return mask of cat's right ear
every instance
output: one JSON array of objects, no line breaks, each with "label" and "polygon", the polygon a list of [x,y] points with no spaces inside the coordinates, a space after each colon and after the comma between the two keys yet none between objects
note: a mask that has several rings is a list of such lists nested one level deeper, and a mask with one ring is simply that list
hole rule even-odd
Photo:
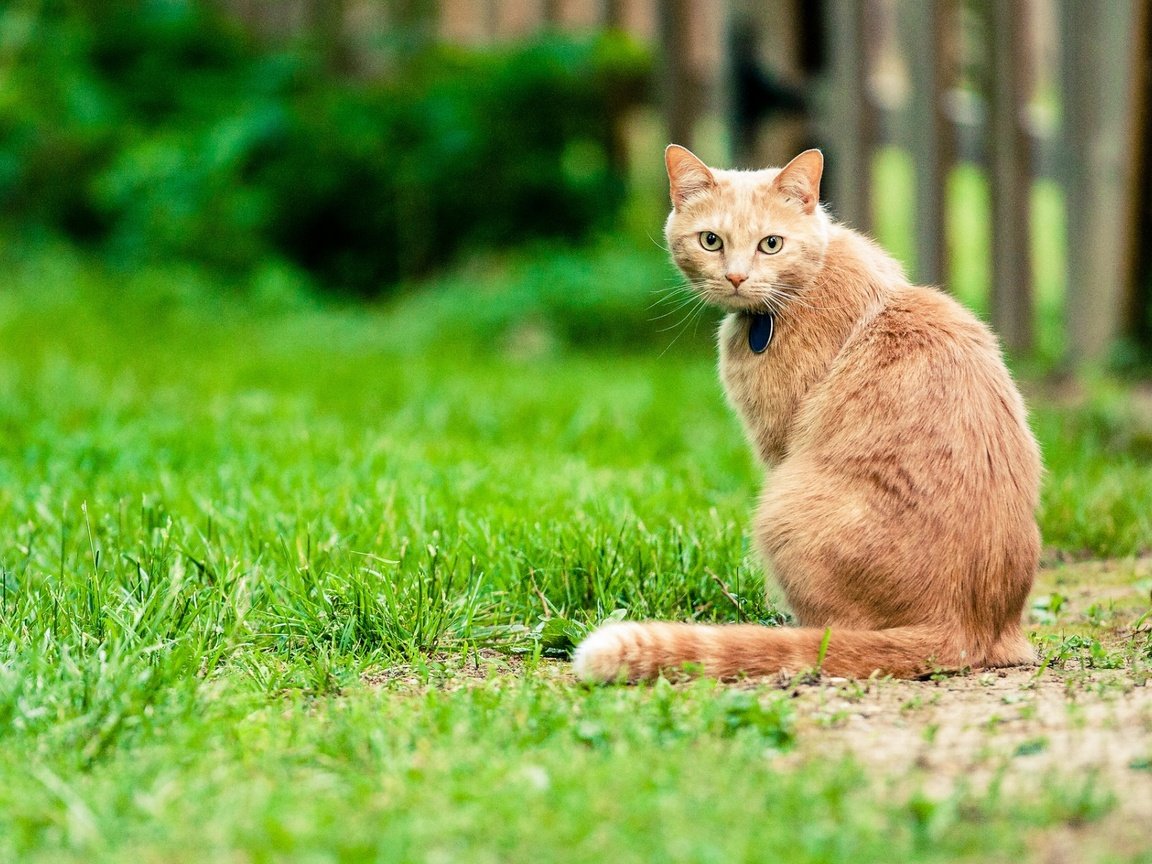
[{"label": "cat's right ear", "polygon": [[670,196],[674,208],[680,208],[689,198],[712,189],[716,184],[715,178],[709,168],[697,157],[687,149],[678,145],[672,144],[665,149],[665,160],[670,186]]}]

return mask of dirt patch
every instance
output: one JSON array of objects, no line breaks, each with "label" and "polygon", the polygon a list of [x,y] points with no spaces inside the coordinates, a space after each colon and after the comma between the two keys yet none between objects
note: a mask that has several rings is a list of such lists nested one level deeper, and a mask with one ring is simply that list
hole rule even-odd
[{"label": "dirt patch", "polygon": [[[525,672],[526,660],[525,656],[484,648],[469,650],[465,655],[445,653],[434,655],[417,664],[403,664],[366,672],[360,676],[362,683],[372,688],[387,688],[402,691],[420,691],[431,687],[447,690],[457,690],[500,677],[519,677]],[[541,665],[544,674],[563,676],[567,671],[567,664],[543,661]]]},{"label": "dirt patch", "polygon": [[[963,789],[982,796],[995,788],[1003,796],[1034,797],[1039,788],[1058,789],[1066,796],[1067,825],[1031,837],[1032,860],[1055,864],[1100,860],[1108,855],[1119,861],[1152,852],[1152,677],[1146,667],[1113,670],[1015,669],[922,682],[891,681],[826,681],[793,690],[799,719],[798,749],[787,757],[798,765],[808,758],[851,757],[864,766],[881,790],[920,791],[942,800]],[[1094,822],[1101,810],[1108,814]]]},{"label": "dirt patch", "polygon": [[1099,821],[1040,833],[1032,838],[1037,862],[1076,862],[1096,860],[1106,852],[1121,859],[1152,851],[1152,650],[1152,558],[1117,562],[1080,562],[1043,571],[1033,596],[1032,623],[1046,666],[982,672],[927,681],[822,681],[793,688],[800,728],[794,760],[838,754],[858,760],[881,784],[919,789],[942,798],[963,787],[980,794],[995,787],[1004,795],[1027,795],[1042,786],[1066,790],[1072,816],[1080,803],[1088,816],[1094,808],[1109,807],[1109,814]]},{"label": "dirt patch", "polygon": [[1111,804],[1113,825],[1130,826],[1147,843],[1152,822],[1152,683],[1135,683],[1124,669],[1095,672],[1016,669],[929,681],[824,682],[794,690],[800,728],[793,760],[840,755],[854,758],[883,784],[920,789],[932,797],[943,798],[964,787],[979,794],[997,786],[1002,794],[1027,794],[1041,784],[1058,783],[1071,797],[1088,796],[1084,806]]},{"label": "dirt patch", "polygon": [[[1152,558],[1123,561],[1088,561],[1054,566],[1041,572],[1032,600],[1029,622],[1046,665],[946,677],[929,681],[822,681],[790,687],[799,720],[798,748],[786,758],[799,766],[808,758],[849,757],[864,765],[881,789],[919,790],[942,799],[964,788],[981,795],[994,788],[1002,795],[1031,796],[1040,788],[1059,789],[1068,796],[1069,825],[1034,834],[1031,860],[1058,864],[1152,854],[1152,636]],[[1109,814],[1095,822],[1087,819],[1104,808]]]}]

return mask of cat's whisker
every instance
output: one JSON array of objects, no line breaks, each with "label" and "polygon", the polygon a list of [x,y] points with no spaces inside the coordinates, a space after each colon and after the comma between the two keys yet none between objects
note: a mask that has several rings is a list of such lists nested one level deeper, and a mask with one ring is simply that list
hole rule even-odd
[{"label": "cat's whisker", "polygon": [[693,324],[693,333],[694,339],[697,332],[699,322],[707,305],[702,303],[697,309],[695,320]]},{"label": "cat's whisker", "polygon": [[689,314],[688,318],[683,326],[672,340],[658,356],[662,358],[676,343],[686,330],[688,325],[693,317],[697,315],[704,309],[707,304],[706,298],[700,297],[698,303]]},{"label": "cat's whisker", "polygon": [[779,299],[782,307],[795,305],[813,311],[821,312],[826,311],[844,311],[846,307],[842,305],[822,305],[816,303],[799,289],[792,286],[780,284],[775,284],[771,287],[776,292],[775,296]]},{"label": "cat's whisker", "polygon": [[686,285],[683,281],[672,289],[665,290],[662,295],[657,297],[646,309],[652,310],[666,303],[674,304],[669,311],[657,316],[652,320],[658,320],[679,311],[694,301],[698,300],[701,292],[701,287],[689,281]]},{"label": "cat's whisker", "polygon": [[783,312],[784,307],[779,301],[779,297],[769,296],[764,298],[764,302],[767,307],[769,312],[775,316],[779,317]]},{"label": "cat's whisker", "polygon": [[652,235],[646,232],[647,238],[655,245],[663,251],[670,254],[672,250],[666,245],[652,236]]},{"label": "cat's whisker", "polygon": [[695,297],[694,293],[686,290],[681,290],[677,291],[670,291],[660,296],[656,297],[646,308],[650,310],[662,305],[672,303],[677,308],[686,303],[691,301]]},{"label": "cat's whisker", "polygon": [[701,291],[697,290],[685,290],[681,296],[674,299],[670,299],[666,302],[675,302],[670,310],[656,317],[658,319],[679,312],[687,307],[690,307],[701,302]]},{"label": "cat's whisker", "polygon": [[700,298],[690,297],[684,300],[666,312],[654,316],[649,319],[654,322],[666,318],[679,312]]},{"label": "cat's whisker", "polygon": [[686,312],[680,320],[675,323],[663,328],[659,328],[658,332],[668,332],[682,325],[687,326],[695,315],[706,305],[705,301],[696,297],[696,302],[694,306]]}]

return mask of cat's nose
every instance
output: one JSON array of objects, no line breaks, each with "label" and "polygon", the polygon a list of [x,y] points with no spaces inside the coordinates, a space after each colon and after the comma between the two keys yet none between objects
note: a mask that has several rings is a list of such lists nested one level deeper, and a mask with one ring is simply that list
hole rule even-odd
[{"label": "cat's nose", "polygon": [[726,278],[733,286],[733,287],[738,289],[740,285],[747,279],[747,275],[739,273],[731,272],[726,274]]}]

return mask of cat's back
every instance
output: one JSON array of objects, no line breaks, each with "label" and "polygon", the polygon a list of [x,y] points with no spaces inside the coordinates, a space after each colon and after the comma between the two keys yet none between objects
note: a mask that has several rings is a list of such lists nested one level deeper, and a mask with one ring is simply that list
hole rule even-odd
[{"label": "cat's back", "polygon": [[822,459],[897,461],[902,469],[921,476],[927,482],[964,475],[966,485],[1007,473],[1023,495],[1033,500],[1040,477],[1039,452],[1027,424],[1024,403],[1005,365],[995,335],[965,307],[936,289],[902,284],[890,290],[876,315],[861,323],[832,366],[826,379],[811,392],[799,418],[796,449],[816,451]]},{"label": "cat's back", "polygon": [[862,322],[844,348],[832,373],[846,379],[857,375],[896,385],[909,377],[927,384],[942,384],[953,379],[975,384],[970,378],[987,378],[986,384],[1014,387],[1005,367],[996,337],[975,315],[951,297],[934,288],[901,283],[889,290],[879,311],[870,319]]}]

